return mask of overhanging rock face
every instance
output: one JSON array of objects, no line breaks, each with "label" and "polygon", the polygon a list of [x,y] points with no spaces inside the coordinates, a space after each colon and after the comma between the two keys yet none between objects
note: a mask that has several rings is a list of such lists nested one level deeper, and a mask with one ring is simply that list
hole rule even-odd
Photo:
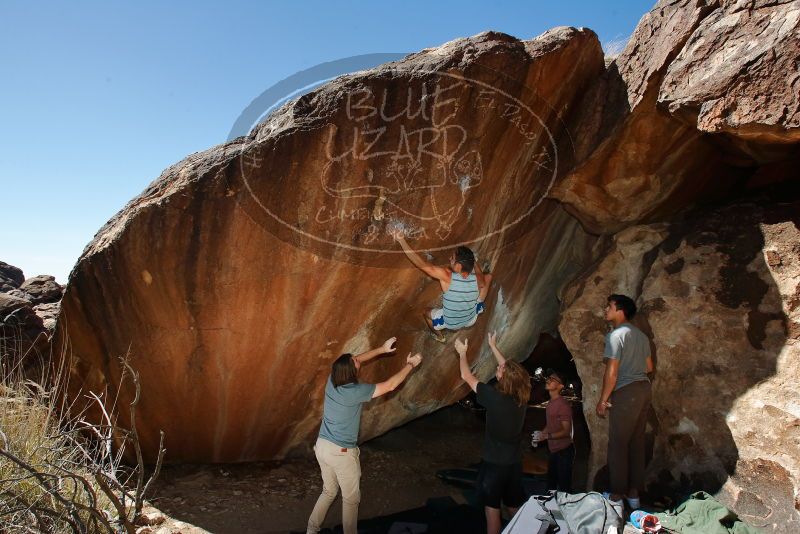
[{"label": "overhanging rock face", "polygon": [[[800,137],[800,7],[796,1],[675,0],[658,2],[641,20],[623,52],[611,62],[600,82],[593,85],[575,110],[576,167],[565,174],[551,193],[594,233],[613,234],[633,224],[662,220],[693,203],[740,193],[748,179],[758,184],[776,181],[775,173],[787,173],[798,166],[797,147]],[[775,168],[762,168],[754,178],[753,171],[770,163]]]},{"label": "overhanging rock face", "polygon": [[[800,5],[797,1],[751,2],[741,1],[724,1],[722,8],[715,10],[701,21],[667,71],[659,91],[659,101],[672,113],[705,132],[724,133],[737,142],[737,146],[745,148],[753,144],[771,145],[776,149],[800,141],[800,78],[797,61],[800,56]],[[769,160],[769,153],[753,152],[754,157]]]},{"label": "overhanging rock face", "polygon": [[[130,383],[122,384],[118,356],[128,353],[141,378],[142,392],[137,423],[146,451],[152,456],[163,428],[170,461],[238,461],[276,458],[309,444],[318,429],[324,384],[332,362],[341,352],[366,350],[397,334],[399,354],[364,367],[362,379],[376,382],[399,370],[407,351],[422,351],[426,361],[402,389],[370,405],[363,417],[362,438],[372,437],[454,401],[464,394],[452,348],[429,340],[418,309],[438,304],[439,288],[411,266],[389,235],[389,229],[403,229],[413,247],[445,264],[455,244],[470,244],[495,273],[487,312],[467,334],[475,346],[482,346],[487,329],[501,329],[504,349],[517,358],[527,357],[540,331],[556,328],[559,307],[553,289],[565,284],[592,256],[593,239],[548,194],[569,163],[566,116],[587,86],[604,72],[603,55],[595,35],[587,30],[557,28],[529,42],[494,33],[458,40],[370,71],[342,77],[283,107],[246,137],[192,156],[170,168],[100,231],[72,271],[58,325],[71,358],[73,396],[85,391],[120,391],[122,403],[130,399]],[[483,348],[477,371],[485,377],[494,372],[490,357]]]}]

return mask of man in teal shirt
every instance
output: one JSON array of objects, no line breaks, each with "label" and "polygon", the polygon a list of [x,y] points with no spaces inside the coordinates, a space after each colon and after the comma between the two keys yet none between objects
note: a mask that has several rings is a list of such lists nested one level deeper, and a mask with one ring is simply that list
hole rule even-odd
[{"label": "man in teal shirt", "polygon": [[636,509],[640,508],[639,491],[643,489],[645,466],[645,428],[651,401],[651,386],[648,374],[653,372],[653,364],[648,337],[643,332],[629,322],[637,311],[635,301],[624,295],[614,294],[607,297],[606,319],[613,324],[614,330],[606,336],[604,358],[606,366],[601,394],[596,410],[598,416],[605,417],[610,410],[608,441],[608,465],[610,480],[610,500],[621,513],[623,495],[627,497],[629,508]]},{"label": "man in teal shirt", "polygon": [[421,363],[422,356],[409,354],[403,368],[386,381],[376,384],[359,383],[357,379],[358,372],[363,363],[379,355],[394,352],[396,339],[392,337],[380,347],[355,356],[349,353],[343,354],[333,362],[331,374],[326,384],[323,417],[318,439],[314,447],[316,457],[320,466],[323,482],[323,488],[309,519],[307,529],[308,534],[318,534],[330,506],[342,488],[343,526],[344,534],[356,534],[357,517],[360,500],[360,451],[357,445],[362,405],[372,399],[393,391],[405,380],[411,371]]}]

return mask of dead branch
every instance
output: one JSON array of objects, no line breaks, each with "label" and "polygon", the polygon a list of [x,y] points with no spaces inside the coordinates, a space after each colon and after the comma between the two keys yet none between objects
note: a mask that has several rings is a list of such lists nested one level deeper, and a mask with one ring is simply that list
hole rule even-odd
[{"label": "dead branch", "polygon": [[130,375],[134,385],[135,391],[133,400],[129,403],[130,417],[130,438],[135,450],[137,463],[137,478],[134,505],[134,518],[139,517],[143,508],[144,496],[152,483],[159,475],[166,449],[164,447],[164,432],[160,431],[160,439],[158,452],[154,471],[150,478],[145,482],[145,474],[144,463],[141,444],[136,426],[136,408],[139,402],[141,395],[141,386],[138,372],[136,372],[130,364],[127,358],[123,358],[122,362]]},{"label": "dead branch", "polygon": [[94,475],[95,480],[103,492],[110,500],[116,509],[119,520],[118,521],[128,534],[135,534],[136,530],[135,526],[128,520],[127,511],[124,504],[120,500],[106,482],[103,474],[99,472],[95,472]]},{"label": "dead branch", "polygon": [[[47,409],[47,420],[41,436],[42,442],[35,450],[44,452],[44,461],[30,460],[15,453],[7,435],[0,429],[0,458],[6,459],[17,468],[0,478],[0,532],[29,532],[52,533],[68,531],[76,534],[103,531],[114,534],[121,531],[127,534],[135,534],[135,523],[141,515],[145,496],[160,473],[166,450],[164,446],[165,434],[161,432],[155,467],[150,477],[145,477],[144,457],[136,425],[136,408],[142,395],[139,375],[125,357],[121,360],[123,367],[121,384],[129,374],[135,389],[134,399],[129,404],[131,427],[129,431],[117,427],[114,407],[109,411],[99,396],[93,394],[92,399],[100,405],[102,415],[99,423],[91,424],[82,419],[85,408],[78,417],[49,420],[54,411],[53,402],[61,396],[34,383],[20,383],[22,393],[30,391]],[[136,454],[136,463],[130,469],[121,464],[126,443],[132,443]],[[23,493],[16,488],[38,488],[29,493]],[[109,504],[113,507],[114,514],[102,509]],[[119,389],[112,403],[115,408],[119,398]],[[67,410],[72,408],[74,401],[66,405]],[[115,449],[111,444],[116,441],[120,445]],[[131,488],[135,476],[135,488]]]}]

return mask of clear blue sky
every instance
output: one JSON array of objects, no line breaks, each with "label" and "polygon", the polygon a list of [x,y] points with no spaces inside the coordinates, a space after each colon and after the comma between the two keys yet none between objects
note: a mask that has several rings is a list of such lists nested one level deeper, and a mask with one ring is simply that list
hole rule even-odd
[{"label": "clear blue sky", "polygon": [[23,269],[26,275],[53,274],[62,284],[84,247],[103,224],[170,165],[189,154],[223,142],[240,112],[265,89],[298,71],[347,56],[379,52],[410,52],[492,29],[527,39],[559,24],[593,28],[604,44],[628,36],[655,0],[602,2],[595,1],[441,2],[129,2],[60,2],[51,4],[4,0],[0,5],[0,199],[0,259]]}]

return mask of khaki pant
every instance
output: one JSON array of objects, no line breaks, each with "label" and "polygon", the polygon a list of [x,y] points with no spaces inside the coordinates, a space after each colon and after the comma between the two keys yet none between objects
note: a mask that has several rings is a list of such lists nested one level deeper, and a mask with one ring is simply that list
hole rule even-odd
[{"label": "khaki pant", "polygon": [[346,449],[343,453],[342,447],[319,437],[314,447],[316,457],[320,466],[323,483],[323,488],[309,519],[307,529],[307,534],[318,534],[329,508],[335,499],[340,488],[342,492],[342,513],[344,534],[356,534],[357,517],[360,500],[360,452],[358,447]]}]

